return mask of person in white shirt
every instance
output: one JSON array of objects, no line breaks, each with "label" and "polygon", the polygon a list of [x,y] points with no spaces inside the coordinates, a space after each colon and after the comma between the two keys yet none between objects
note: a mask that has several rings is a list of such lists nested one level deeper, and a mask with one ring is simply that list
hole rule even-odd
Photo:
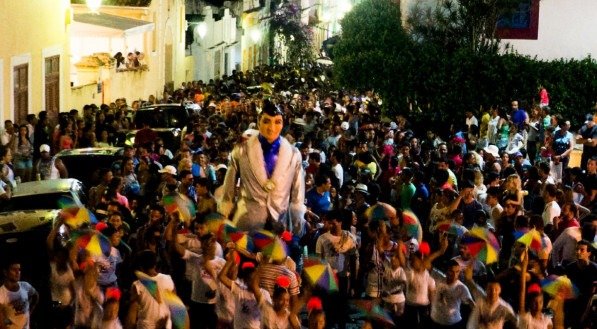
[{"label": "person in white shirt", "polygon": [[269,293],[264,289],[259,287],[259,277],[256,271],[254,263],[248,261],[241,264],[238,275],[239,280],[233,281],[228,277],[228,273],[235,261],[235,249],[230,249],[226,256],[226,263],[218,276],[219,281],[226,287],[231,290],[231,293],[235,302],[235,312],[233,325],[234,329],[262,329],[262,316],[267,304],[271,305],[272,301]]},{"label": "person in white shirt", "polygon": [[449,262],[447,270],[444,277],[440,274],[436,281],[436,291],[431,306],[431,313],[432,327],[443,328],[459,328],[463,319],[460,310],[461,303],[463,303],[474,306],[473,300],[468,288],[458,279],[461,269],[459,263],[454,260]]},{"label": "person in white shirt", "polygon": [[29,329],[30,325],[30,316],[39,300],[39,296],[36,290],[28,282],[20,281],[21,275],[21,264],[15,259],[10,259],[3,265],[3,271],[4,283],[0,288],[0,328],[8,328]]},{"label": "person in white shirt", "polygon": [[219,287],[217,278],[221,270],[223,269],[226,262],[223,258],[216,256],[217,244],[215,236],[211,233],[204,234],[199,237],[200,245],[200,249],[199,253],[188,250],[178,243],[175,227],[179,221],[175,220],[171,220],[166,230],[167,239],[171,241],[175,251],[187,262],[187,268],[190,279],[192,283],[191,300],[189,312],[191,326],[194,328],[216,328],[218,320],[216,313],[216,305],[219,295]]},{"label": "person in white shirt", "polygon": [[332,170],[334,174],[338,181],[338,190],[343,186],[344,176],[344,170],[340,162],[342,158],[342,152],[338,150],[334,150],[330,155],[330,163],[332,167]]},{"label": "person in white shirt", "polygon": [[[485,295],[477,290],[479,294],[475,299],[475,306],[469,317],[466,329],[499,329],[503,328],[506,322],[512,323],[515,327],[517,324],[517,318],[511,306],[500,297],[501,289],[500,283],[494,280],[490,280],[487,284]],[[470,274],[466,274],[468,282],[472,282],[472,270]]]},{"label": "person in white shirt", "polygon": [[[160,273],[156,270],[157,262],[157,257],[154,251],[148,250],[143,250],[136,257],[138,262],[140,271],[138,275],[140,279],[133,282],[130,292],[131,298],[126,324],[127,328],[149,329],[158,328],[171,328],[172,324],[170,311],[162,297],[163,292],[175,292],[175,287],[172,278],[168,275]],[[154,281],[157,287],[155,295],[144,285],[144,280],[150,280]],[[185,315],[185,320],[188,328],[188,315]]]},{"label": "person in white shirt", "polygon": [[543,198],[545,202],[544,210],[542,214],[543,222],[544,220],[545,231],[549,233],[552,226],[553,226],[555,217],[559,217],[561,213],[561,209],[557,201],[557,190],[556,186],[552,184],[549,184],[544,187]]}]

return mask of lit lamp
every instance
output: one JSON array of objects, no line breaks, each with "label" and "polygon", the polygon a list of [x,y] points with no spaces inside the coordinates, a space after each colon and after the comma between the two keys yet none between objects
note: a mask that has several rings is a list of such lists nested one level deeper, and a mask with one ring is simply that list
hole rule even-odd
[{"label": "lit lamp", "polygon": [[98,13],[98,11],[101,6],[101,4],[102,0],[86,0],[86,4],[90,11],[94,13]]},{"label": "lit lamp", "polygon": [[256,43],[260,41],[261,37],[261,31],[259,29],[255,28],[251,31],[250,36],[251,38],[254,43]]},{"label": "lit lamp", "polygon": [[200,38],[202,39],[206,36],[207,32],[207,25],[205,22],[201,22],[196,26],[195,31]]}]

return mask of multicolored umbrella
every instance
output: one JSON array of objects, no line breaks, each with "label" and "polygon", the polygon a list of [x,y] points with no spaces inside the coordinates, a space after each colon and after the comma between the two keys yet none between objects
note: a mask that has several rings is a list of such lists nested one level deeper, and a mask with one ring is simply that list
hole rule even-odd
[{"label": "multicolored umbrella", "polygon": [[174,195],[167,195],[162,198],[162,202],[164,206],[165,211],[170,214],[177,212],[180,214],[181,221],[182,220],[188,224],[195,218],[196,213],[196,209],[194,204],[192,200],[185,196],[180,194]]},{"label": "multicolored umbrella", "polygon": [[441,222],[436,225],[436,229],[441,232],[445,232],[448,234],[454,235],[458,237],[462,237],[464,234],[468,232],[467,228],[459,224],[455,223],[451,221],[443,221],[445,222]]},{"label": "multicolored umbrella", "polygon": [[536,229],[532,229],[525,233],[524,233],[519,237],[518,237],[517,241],[523,244],[532,250],[538,252],[542,250],[544,246],[543,245],[541,235]]},{"label": "multicolored umbrella", "polygon": [[412,238],[416,238],[419,243],[422,241],[423,234],[423,230],[421,226],[420,222],[417,216],[412,211],[408,210],[404,210],[402,213],[402,221],[403,229],[408,237]]},{"label": "multicolored umbrella", "polygon": [[238,231],[239,232],[232,233],[228,236],[230,236],[230,241],[234,242],[237,248],[240,248],[249,251],[253,251],[254,247],[253,242],[251,238],[246,232]]},{"label": "multicolored umbrella", "polygon": [[397,213],[396,209],[392,206],[386,203],[381,202],[377,202],[375,205],[371,206],[365,211],[365,215],[369,220],[369,222],[375,220],[389,220],[396,217]]},{"label": "multicolored umbrella", "polygon": [[108,256],[111,250],[111,243],[108,237],[105,236],[99,232],[94,230],[81,230],[77,231],[72,231],[70,234],[70,238],[73,243],[80,248],[88,251],[91,256],[95,257]]},{"label": "multicolored umbrella", "polygon": [[271,259],[275,261],[282,261],[286,259],[288,255],[288,248],[285,242],[283,241],[279,237],[275,237],[270,244],[266,245],[262,250],[262,253],[267,256]]},{"label": "multicolored umbrella", "polygon": [[468,233],[464,235],[461,241],[462,243],[467,244],[470,254],[486,264],[489,264],[497,262],[500,248],[498,240],[492,232],[483,228],[476,227],[471,229]]},{"label": "multicolored umbrella", "polygon": [[172,323],[174,329],[181,329],[186,328],[187,321],[188,317],[187,310],[185,305],[182,301],[177,295],[177,294],[171,291],[164,291],[162,295],[164,301],[169,308],[171,315]]},{"label": "multicolored umbrella", "polygon": [[572,299],[577,298],[579,293],[578,288],[574,286],[574,285],[568,277],[564,275],[564,276],[551,275],[541,281],[541,286],[543,290],[547,293],[552,296],[559,296],[564,299]]},{"label": "multicolored umbrella", "polygon": [[338,282],[337,278],[330,265],[325,262],[321,260],[310,259],[305,261],[303,270],[308,280],[312,285],[317,286],[327,291],[338,291]]},{"label": "multicolored umbrella", "polygon": [[135,274],[137,278],[140,282],[148,291],[153,298],[159,303],[161,303],[161,296],[158,287],[157,281],[148,275],[140,271],[135,271]]},{"label": "multicolored umbrella", "polygon": [[357,300],[353,302],[356,307],[361,315],[369,320],[377,322],[383,325],[395,326],[395,325],[389,312],[378,304],[370,300]]},{"label": "multicolored umbrella", "polygon": [[64,222],[71,228],[78,228],[86,224],[94,224],[98,223],[97,219],[93,213],[88,209],[84,207],[71,206],[67,207],[61,209],[60,215],[64,218]]},{"label": "multicolored umbrella", "polygon": [[272,243],[276,236],[273,232],[265,230],[259,230],[255,232],[254,231],[252,238],[253,238],[253,242],[256,248],[260,249],[260,250]]},{"label": "multicolored umbrella", "polygon": [[238,240],[242,237],[243,232],[234,226],[232,222],[226,221],[220,225],[218,229],[215,233],[217,240],[222,243],[226,243],[231,241]]}]

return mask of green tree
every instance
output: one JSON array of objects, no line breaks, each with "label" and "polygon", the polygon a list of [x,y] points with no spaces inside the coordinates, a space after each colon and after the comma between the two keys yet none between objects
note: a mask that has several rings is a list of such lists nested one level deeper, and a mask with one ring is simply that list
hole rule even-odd
[{"label": "green tree", "polygon": [[410,58],[409,38],[405,33],[401,23],[401,14],[399,5],[396,1],[388,0],[364,0],[345,16],[341,22],[342,33],[340,39],[334,49],[334,75],[337,83],[340,87],[360,90],[374,90],[382,96],[385,110],[398,111],[406,110],[406,83],[408,79],[407,64]]},{"label": "green tree", "polygon": [[512,13],[520,4],[524,0],[437,0],[436,4],[428,5],[419,2],[413,7],[407,20],[410,34],[415,40],[433,43],[447,51],[454,51],[461,48],[467,48],[474,52],[484,52],[497,53],[499,49],[499,40],[495,37],[498,20]]}]

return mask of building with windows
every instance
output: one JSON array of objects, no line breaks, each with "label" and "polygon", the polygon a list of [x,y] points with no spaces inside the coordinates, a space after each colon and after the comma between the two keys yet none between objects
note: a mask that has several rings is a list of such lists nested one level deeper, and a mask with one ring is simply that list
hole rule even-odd
[{"label": "building with windows", "polygon": [[50,117],[56,117],[59,111],[66,109],[64,105],[69,104],[70,88],[69,78],[70,72],[70,58],[68,30],[72,20],[72,12],[69,0],[59,0],[55,1],[3,1],[0,7],[0,33],[3,43],[0,49],[0,121],[11,120],[18,124],[25,121],[27,114],[47,110]]},{"label": "building with windows", "polygon": [[55,119],[59,112],[82,108],[87,103],[108,103],[118,98],[125,98],[129,101],[154,95],[160,99],[165,86],[177,87],[192,76],[192,67],[187,69],[185,54],[185,7],[184,0],[148,0],[142,3],[146,6],[116,6],[102,5],[94,12],[84,4],[71,4],[71,0],[38,1],[26,0],[22,1],[3,1],[0,5],[0,18],[4,22],[0,27],[3,43],[0,53],[0,121],[11,120],[18,124],[25,121],[27,114],[36,113],[46,109],[51,119]]}]

